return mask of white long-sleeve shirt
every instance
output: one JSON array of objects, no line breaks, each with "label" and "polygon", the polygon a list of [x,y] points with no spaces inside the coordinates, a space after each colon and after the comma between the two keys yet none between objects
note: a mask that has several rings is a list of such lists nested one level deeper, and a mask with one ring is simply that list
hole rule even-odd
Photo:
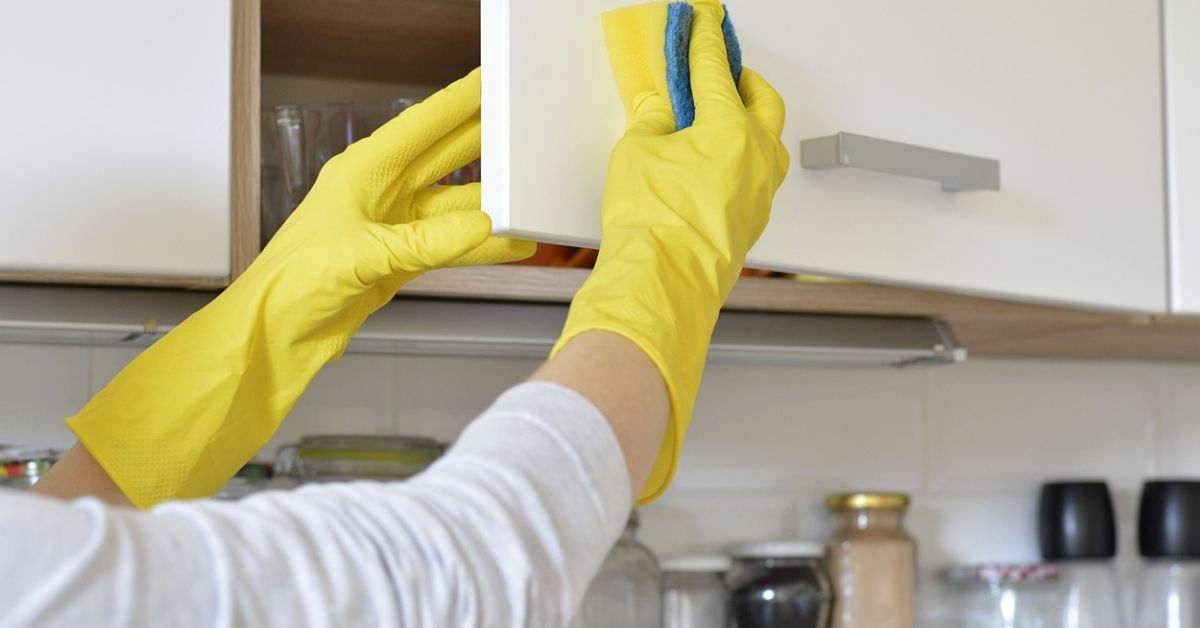
[{"label": "white long-sleeve shirt", "polygon": [[316,485],[289,492],[265,492],[237,502],[170,502],[145,512],[109,507],[91,498],[67,502],[11,491],[0,491],[0,626],[269,626],[564,627],[627,518],[632,498],[623,457],[612,429],[596,407],[576,392],[551,383],[527,383],[511,389],[466,429],[454,447],[429,470],[408,482]]}]

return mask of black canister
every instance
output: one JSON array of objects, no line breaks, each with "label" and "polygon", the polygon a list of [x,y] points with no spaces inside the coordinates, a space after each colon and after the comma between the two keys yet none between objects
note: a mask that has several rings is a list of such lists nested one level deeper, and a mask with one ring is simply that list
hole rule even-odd
[{"label": "black canister", "polygon": [[1060,584],[1064,594],[1063,612],[1064,625],[1094,628],[1124,628],[1125,616],[1120,584],[1113,562],[1117,552],[1116,522],[1110,492],[1105,481],[1057,481],[1042,485],[1039,503],[1039,537],[1042,556],[1053,563],[1061,572]]},{"label": "black canister", "polygon": [[1046,483],[1042,486],[1039,503],[1039,534],[1042,557],[1048,560],[1110,559],[1116,555],[1116,528],[1113,505],[1107,484],[1103,481],[1062,481]]},{"label": "black canister", "polygon": [[726,578],[731,594],[732,612],[737,628],[826,628],[829,617],[832,597],[832,588],[823,564],[824,546],[818,543],[787,541],[777,541],[742,545],[729,550],[734,562]]},{"label": "black canister", "polygon": [[1138,530],[1139,550],[1144,559],[1138,594],[1137,628],[1160,628],[1165,626],[1200,627],[1200,480],[1152,480],[1144,483],[1138,514]]},{"label": "black canister", "polygon": [[1148,558],[1173,558],[1200,559],[1200,481],[1190,480],[1156,480],[1145,482],[1139,507],[1138,530],[1139,549],[1142,556]]}]

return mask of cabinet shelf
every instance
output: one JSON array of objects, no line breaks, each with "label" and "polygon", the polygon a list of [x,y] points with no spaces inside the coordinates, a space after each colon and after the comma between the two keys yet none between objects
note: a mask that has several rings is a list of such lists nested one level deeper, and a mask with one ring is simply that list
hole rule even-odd
[{"label": "cabinet shelf", "polygon": [[427,85],[442,85],[462,76],[478,65],[480,57],[480,9],[478,0],[343,0],[336,2],[321,0],[262,0],[262,71],[270,73]]},{"label": "cabinet shelf", "polygon": [[[819,283],[780,278],[741,278],[726,304],[728,310],[888,316],[926,316],[944,320],[952,326],[961,344],[976,356],[1200,361],[1200,317],[1138,315],[1058,307],[864,283]],[[585,269],[495,266],[432,271],[401,289],[400,297],[568,303],[590,272]]]}]

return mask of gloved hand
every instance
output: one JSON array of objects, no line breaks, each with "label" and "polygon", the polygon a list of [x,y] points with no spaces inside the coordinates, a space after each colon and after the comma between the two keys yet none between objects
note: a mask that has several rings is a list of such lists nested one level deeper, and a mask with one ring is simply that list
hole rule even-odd
[{"label": "gloved hand", "polygon": [[310,193],[245,273],[218,297],[136,358],[67,424],[134,505],[145,507],[166,499],[211,496],[266,443],[321,366],[340,356],[367,316],[389,301],[401,285],[430,268],[511,261],[532,255],[534,244],[490,237],[491,221],[481,210],[479,185],[428,187],[449,172],[480,157],[480,76],[478,70],[410,109],[327,163]]},{"label": "gloved hand", "polygon": [[788,156],[779,139],[784,121],[784,105],[775,90],[752,70],[744,69],[738,87],[733,82],[721,28],[723,9],[716,0],[696,0],[689,62],[697,115],[693,126],[678,132],[667,95],[654,89],[636,95],[626,133],[612,152],[602,208],[602,243],[595,269],[574,300],[555,352],[583,331],[600,330],[621,334],[639,346],[657,366],[667,386],[672,412],[662,447],[639,501],[643,503],[661,495],[672,478],[701,379],[707,350],[719,310],[734,285],[748,252],[767,225],[773,196],[788,170]]}]

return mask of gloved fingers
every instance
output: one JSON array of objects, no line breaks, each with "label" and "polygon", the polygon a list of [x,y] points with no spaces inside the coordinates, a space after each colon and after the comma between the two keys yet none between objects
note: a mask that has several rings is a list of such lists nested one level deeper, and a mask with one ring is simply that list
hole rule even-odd
[{"label": "gloved fingers", "polygon": [[411,205],[412,211],[417,219],[428,218],[458,211],[481,211],[482,207],[481,192],[481,183],[471,183],[460,185],[438,185],[421,190],[414,195]]},{"label": "gloved fingers", "polygon": [[[420,219],[467,211],[481,212],[481,183],[472,183],[463,185],[447,186],[435,186],[418,192],[414,197],[412,205],[419,220]],[[525,259],[533,255],[536,250],[536,243],[499,237],[490,237],[480,246],[453,260],[447,265],[451,267],[508,263]]]},{"label": "gloved fingers", "polygon": [[490,236],[491,222],[487,215],[481,212],[461,211],[396,225],[371,225],[388,253],[388,268],[394,273],[423,271],[441,267],[471,251],[480,247]]},{"label": "gloved fingers", "polygon": [[740,114],[744,109],[741,98],[733,81],[727,54],[722,26],[725,11],[717,0],[694,0],[694,15],[691,37],[689,66],[696,111],[696,124],[701,125],[732,113]]},{"label": "gloved fingers", "polygon": [[481,73],[479,68],[421,102],[410,107],[375,131],[370,137],[359,144],[365,144],[364,149],[369,148],[372,154],[378,154],[404,164],[422,153],[465,122],[479,116],[481,93]]},{"label": "gloved fingers", "polygon": [[653,136],[670,134],[676,130],[676,123],[670,102],[658,92],[646,92],[638,95],[634,109],[634,113],[627,130],[628,134]]},{"label": "gloved fingers", "polygon": [[449,262],[446,266],[455,267],[500,264],[523,260],[532,256],[536,251],[537,246],[535,242],[494,236],[489,238],[478,247]]},{"label": "gloved fingers", "polygon": [[762,76],[748,68],[743,68],[739,86],[740,95],[748,113],[760,122],[778,138],[781,136],[785,120],[785,104],[778,93]]},{"label": "gloved fingers", "polygon": [[403,175],[405,190],[415,192],[428,187],[454,171],[478,159],[481,154],[481,121],[477,113],[446,134],[411,160]]}]

